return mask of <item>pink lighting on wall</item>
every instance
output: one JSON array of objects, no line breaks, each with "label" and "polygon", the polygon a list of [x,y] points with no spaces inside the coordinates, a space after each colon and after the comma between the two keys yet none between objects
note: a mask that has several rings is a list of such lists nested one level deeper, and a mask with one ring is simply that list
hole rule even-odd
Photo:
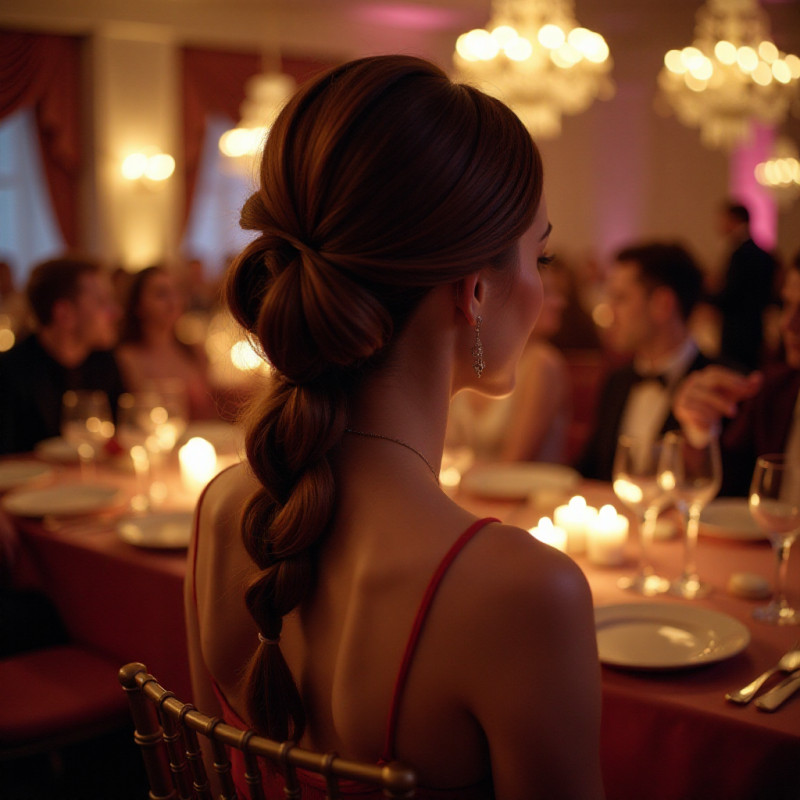
[{"label": "pink lighting on wall", "polygon": [[410,29],[423,30],[444,30],[457,27],[463,16],[464,12],[431,7],[410,6],[399,4],[384,4],[370,3],[358,8],[354,15],[367,22]]},{"label": "pink lighting on wall", "polygon": [[777,202],[768,189],[759,184],[755,176],[755,168],[758,163],[768,160],[772,155],[774,132],[771,128],[753,123],[753,139],[748,143],[738,147],[732,152],[730,160],[730,194],[732,198],[746,206],[751,214],[751,232],[754,241],[766,250],[773,250],[777,244],[778,214]]}]

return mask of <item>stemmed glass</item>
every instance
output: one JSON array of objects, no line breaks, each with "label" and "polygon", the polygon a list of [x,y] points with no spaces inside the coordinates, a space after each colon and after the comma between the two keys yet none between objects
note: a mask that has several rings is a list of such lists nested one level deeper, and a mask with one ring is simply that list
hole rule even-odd
[{"label": "stemmed glass", "polygon": [[668,493],[683,517],[685,530],[684,548],[684,566],[681,576],[671,583],[670,592],[688,599],[702,598],[711,591],[710,585],[700,580],[696,565],[696,551],[701,511],[709,501],[715,497],[721,485],[722,469],[718,438],[712,437],[704,441],[692,442],[680,432],[670,432],[665,435],[659,462],[658,481],[663,490]]},{"label": "stemmed glass", "polygon": [[68,390],[62,397],[61,433],[65,440],[76,447],[80,461],[82,478],[86,480],[95,475],[95,461],[97,454],[112,437],[115,431],[107,395],[101,391],[80,391]]},{"label": "stemmed glass", "polygon": [[651,561],[651,547],[658,515],[668,496],[657,480],[661,444],[648,438],[636,438],[622,434],[618,441],[612,473],[613,489],[619,500],[636,515],[638,521],[640,548],[639,568],[635,575],[621,578],[618,582],[619,587],[649,596],[660,594],[670,590],[669,579],[656,574]]},{"label": "stemmed glass", "polygon": [[151,505],[150,493],[152,478],[151,453],[155,446],[154,427],[151,419],[152,397],[146,394],[135,394],[127,393],[120,396],[118,403],[117,428],[117,440],[120,446],[130,454],[137,480],[137,492],[130,502],[135,511],[146,511]]},{"label": "stemmed glass", "polygon": [[158,477],[162,461],[170,455],[188,426],[188,416],[186,394],[181,383],[174,381],[163,381],[142,393],[142,403],[147,407],[148,425],[152,434],[147,440],[148,455],[150,460],[151,475],[150,494],[152,500],[157,503],[163,500],[167,493],[166,483]]},{"label": "stemmed glass", "polygon": [[800,624],[800,610],[790,607],[786,597],[786,579],[789,551],[792,543],[800,534],[800,465],[790,462],[781,454],[762,455],[757,459],[749,493],[749,508],[752,516],[761,529],[769,538],[777,558],[776,578],[773,598],[770,603],[752,611],[755,619],[778,625]]}]

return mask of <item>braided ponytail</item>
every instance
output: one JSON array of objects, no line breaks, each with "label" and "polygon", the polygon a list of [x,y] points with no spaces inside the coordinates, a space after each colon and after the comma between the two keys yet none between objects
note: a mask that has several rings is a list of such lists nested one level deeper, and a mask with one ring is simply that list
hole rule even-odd
[{"label": "braided ponytail", "polygon": [[348,404],[363,378],[381,362],[428,288],[455,281],[482,267],[508,268],[507,255],[533,218],[541,195],[542,175],[540,156],[521,123],[504,105],[472,88],[453,84],[440,69],[420,59],[396,55],[361,59],[330,70],[300,90],[279,116],[264,147],[259,190],[244,204],[240,225],[259,234],[230,266],[224,289],[230,310],[274,368],[273,387],[251,407],[246,442],[247,459],[261,485],[242,513],[242,538],[248,553],[260,571],[246,590],[245,601],[263,639],[248,669],[248,714],[256,729],[272,738],[300,740],[305,726],[304,704],[278,644],[283,617],[308,599],[315,589],[318,552],[335,514],[335,476],[330,457],[346,429]]}]

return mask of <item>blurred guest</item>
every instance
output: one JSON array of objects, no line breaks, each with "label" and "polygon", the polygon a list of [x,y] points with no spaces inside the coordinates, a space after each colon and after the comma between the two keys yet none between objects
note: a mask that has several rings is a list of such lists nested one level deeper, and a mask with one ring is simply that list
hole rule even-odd
[{"label": "blurred guest", "polygon": [[467,446],[480,459],[559,462],[563,460],[567,431],[570,419],[570,396],[567,364],[562,353],[548,341],[560,328],[566,301],[566,276],[562,267],[552,264],[541,272],[544,295],[542,310],[518,365],[516,386],[511,394],[499,399],[469,391],[458,393],[451,402],[446,443],[450,447]]},{"label": "blurred guest", "polygon": [[750,231],[750,215],[748,209],[740,204],[729,202],[724,205],[720,213],[720,230],[727,240],[730,252],[721,290],[709,298],[721,313],[720,359],[745,369],[755,369],[760,365],[764,338],[763,323],[764,312],[774,299],[774,289],[777,276],[777,261],[753,241]]},{"label": "blurred guest", "polygon": [[23,293],[17,290],[14,283],[14,277],[10,264],[4,260],[0,260],[0,316],[8,318],[0,322],[0,328],[4,324],[16,334],[18,334],[27,328],[27,307]]},{"label": "blurred guest", "polygon": [[558,275],[558,279],[563,285],[564,306],[559,326],[552,335],[547,337],[559,350],[600,350],[601,342],[596,325],[590,312],[586,310],[579,291],[579,277],[571,267],[559,261],[555,261],[552,266],[556,268]]},{"label": "blurred guest", "polygon": [[185,301],[174,277],[163,267],[154,266],[141,270],[132,277],[124,313],[119,346],[116,350],[116,356],[129,391],[172,388],[178,382],[185,392],[189,419],[206,419],[216,417],[216,407],[207,373],[207,362],[202,347],[187,346],[176,337],[175,327],[185,308]]},{"label": "blurred guest", "polygon": [[200,258],[193,257],[186,261],[183,274],[183,287],[187,300],[187,307],[188,311],[211,312],[220,304],[220,292],[218,282],[208,279],[204,263]]},{"label": "blurred guest", "polygon": [[608,302],[613,318],[607,333],[612,347],[633,357],[631,362],[611,372],[601,390],[591,435],[577,466],[585,477],[610,481],[617,441],[620,434],[653,438],[679,426],[670,410],[673,393],[681,380],[688,372],[707,366],[711,361],[699,351],[687,328],[687,321],[702,292],[702,274],[691,255],[680,245],[654,242],[627,247],[618,253],[608,278]]},{"label": "blurred guest", "polygon": [[743,495],[747,494],[757,455],[784,452],[796,463],[800,463],[800,254],[799,251],[786,274],[781,294],[782,306],[779,325],[784,351],[784,361],[769,365],[763,372],[745,376],[719,366],[712,366],[692,374],[681,386],[675,397],[675,414],[688,435],[700,437],[712,435],[719,430],[723,418],[733,418],[722,431],[721,442],[724,457],[722,495]]},{"label": "blurred guest", "polygon": [[101,390],[107,393],[112,410],[125,388],[111,349],[116,342],[119,311],[108,277],[96,263],[73,257],[65,257],[40,263],[32,272],[26,289],[27,299],[37,326],[35,332],[0,356],[0,453],[30,451],[39,440],[59,435],[62,397],[67,390]]}]

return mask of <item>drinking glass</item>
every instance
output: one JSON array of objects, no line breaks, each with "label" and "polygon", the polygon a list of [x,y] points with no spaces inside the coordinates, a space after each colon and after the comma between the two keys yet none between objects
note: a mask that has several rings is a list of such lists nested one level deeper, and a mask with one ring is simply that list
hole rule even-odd
[{"label": "drinking glass", "polygon": [[130,503],[134,510],[141,511],[147,510],[151,504],[151,495],[152,471],[151,454],[156,446],[155,439],[155,428],[151,418],[154,397],[144,393],[127,393],[120,396],[118,403],[117,428],[117,443],[130,454],[137,480],[137,491]]},{"label": "drinking glass", "polygon": [[769,538],[777,558],[776,578],[773,597],[769,604],[755,609],[752,615],[758,620],[779,625],[789,625],[800,624],[800,610],[790,607],[786,597],[786,577],[789,551],[792,543],[800,534],[800,465],[790,462],[781,454],[762,455],[757,459],[749,493],[749,508],[752,516],[761,529]]},{"label": "drinking glass", "polygon": [[684,564],[681,576],[671,583],[670,592],[688,599],[701,598],[711,592],[711,587],[700,580],[696,565],[696,553],[700,514],[705,505],[716,496],[720,488],[722,471],[718,438],[713,436],[703,441],[692,442],[680,432],[669,432],[664,437],[659,461],[658,482],[673,501],[683,518],[685,531],[684,546]]},{"label": "drinking glass", "polygon": [[649,596],[660,594],[669,590],[670,584],[668,579],[655,573],[651,559],[651,547],[658,515],[668,496],[657,480],[661,444],[648,438],[639,438],[623,435],[618,440],[612,473],[613,489],[619,500],[636,515],[638,523],[640,548],[639,566],[636,575],[621,578],[618,582],[619,587]]},{"label": "drinking glass", "polygon": [[95,461],[98,453],[114,434],[114,427],[107,395],[101,391],[80,391],[68,390],[62,397],[61,433],[65,440],[75,446],[80,460],[82,478],[86,480],[95,475]]},{"label": "drinking glass", "polygon": [[158,453],[166,455],[172,452],[188,426],[188,404],[186,394],[181,381],[163,380],[147,386],[143,394],[147,397],[151,407],[150,414],[155,439],[152,444]]},{"label": "drinking glass", "polygon": [[142,394],[142,402],[149,417],[148,424],[152,434],[147,440],[148,455],[150,462],[150,497],[152,502],[157,505],[167,497],[167,486],[163,471],[163,463],[170,455],[188,426],[188,405],[185,391],[182,384],[177,381],[167,380],[149,385]]}]

